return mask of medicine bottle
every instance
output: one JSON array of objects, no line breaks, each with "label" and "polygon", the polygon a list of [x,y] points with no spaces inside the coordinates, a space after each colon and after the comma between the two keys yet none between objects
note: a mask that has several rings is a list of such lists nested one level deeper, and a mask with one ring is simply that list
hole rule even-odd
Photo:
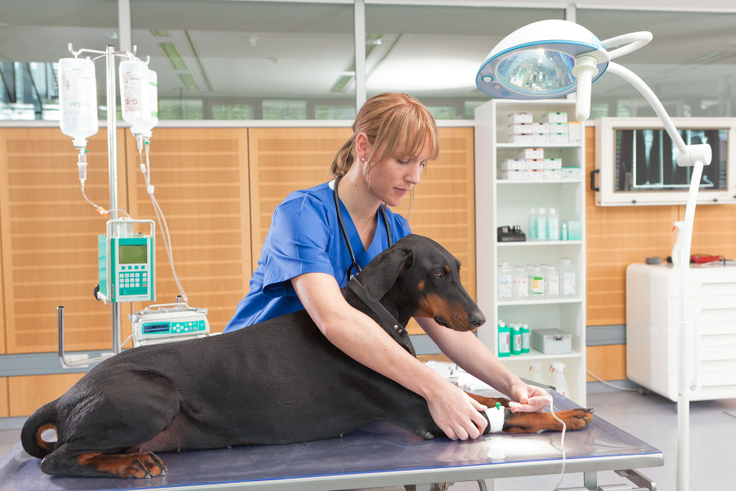
[{"label": "medicine bottle", "polygon": [[540,300],[545,298],[545,279],[540,267],[535,267],[533,272],[530,277],[531,285],[531,290],[530,292],[533,300]]},{"label": "medicine bottle", "polygon": [[546,212],[546,208],[540,208],[539,212],[539,216],[537,220],[537,239],[541,241],[549,239],[548,232],[549,223]]},{"label": "medicine bottle", "polygon": [[548,222],[548,236],[549,240],[555,241],[559,240],[559,222],[558,217],[554,208],[551,208],[549,213]]},{"label": "medicine bottle", "polygon": [[560,273],[561,293],[562,298],[572,298],[576,297],[577,290],[576,279],[576,267],[571,263],[570,259],[562,258],[561,261]]},{"label": "medicine bottle", "polygon": [[499,321],[498,332],[498,357],[509,357],[511,353],[510,350],[510,330],[503,321]]},{"label": "medicine bottle", "polygon": [[523,324],[520,329],[521,339],[521,353],[530,353],[530,331],[527,324]]},{"label": "medicine bottle", "polygon": [[549,266],[549,267],[545,276],[546,286],[546,298],[552,299],[559,298],[560,294],[560,289],[559,274],[556,270],[554,266]]},{"label": "medicine bottle", "polygon": [[510,301],[513,297],[513,270],[509,265],[507,261],[503,261],[498,268],[498,298],[501,300],[505,299]]},{"label": "medicine bottle", "polygon": [[522,347],[521,326],[517,324],[511,326],[511,354],[515,355],[519,355],[522,351]]},{"label": "medicine bottle", "polygon": [[527,300],[529,296],[528,283],[528,278],[526,273],[523,267],[514,267],[513,284],[513,294],[515,300]]}]

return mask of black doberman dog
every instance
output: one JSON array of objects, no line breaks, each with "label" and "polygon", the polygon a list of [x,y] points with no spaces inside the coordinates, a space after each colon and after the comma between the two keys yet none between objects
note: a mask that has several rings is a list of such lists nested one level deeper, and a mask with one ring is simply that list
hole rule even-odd
[{"label": "black doberman dog", "polygon": [[[60,398],[38,409],[23,426],[21,438],[25,451],[42,460],[41,469],[50,475],[85,476],[149,477],[164,474],[166,468],[154,452],[260,444],[284,444],[337,437],[355,431],[373,420],[387,421],[425,439],[445,436],[430,416],[426,400],[348,357],[324,337],[304,309],[227,334],[184,342],[141,347],[126,351],[96,366]],[[459,281],[459,262],[437,242],[412,234],[377,256],[358,276],[370,301],[379,301],[401,325],[398,329],[385,323],[347,286],[341,291],[349,304],[373,318],[409,351],[413,352],[408,336],[401,332],[412,316],[433,317],[439,324],[462,332],[479,327],[486,320]],[[561,425],[548,413],[512,413],[506,406],[504,432],[537,432],[543,430],[561,430]],[[582,429],[592,419],[591,410],[575,409],[557,413],[570,429]],[[44,429],[56,429],[57,441],[51,444],[40,437]],[[498,401],[473,395],[475,399],[491,408]],[[505,407],[509,401],[498,399]]]}]

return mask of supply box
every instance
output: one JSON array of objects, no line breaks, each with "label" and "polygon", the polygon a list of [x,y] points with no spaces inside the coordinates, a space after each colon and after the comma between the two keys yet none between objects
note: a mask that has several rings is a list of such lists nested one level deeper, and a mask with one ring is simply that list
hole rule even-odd
[{"label": "supply box", "polygon": [[572,352],[572,335],[559,329],[532,329],[531,344],[533,348],[543,354],[564,354]]}]

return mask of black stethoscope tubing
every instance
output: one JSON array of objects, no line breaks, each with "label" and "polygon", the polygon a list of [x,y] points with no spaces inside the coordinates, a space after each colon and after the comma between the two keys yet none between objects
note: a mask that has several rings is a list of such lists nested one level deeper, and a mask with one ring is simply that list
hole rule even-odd
[{"label": "black stethoscope tubing", "polygon": [[[356,260],[341,214],[338,193],[338,184],[342,177],[340,176],[336,178],[334,185],[334,199],[338,221],[345,242],[352,262],[347,271],[348,279],[352,279],[355,275],[351,273],[354,268],[359,273],[361,269]],[[390,226],[385,209],[385,204],[380,204],[379,209],[382,216],[387,235],[389,248],[392,246],[392,238]]]}]

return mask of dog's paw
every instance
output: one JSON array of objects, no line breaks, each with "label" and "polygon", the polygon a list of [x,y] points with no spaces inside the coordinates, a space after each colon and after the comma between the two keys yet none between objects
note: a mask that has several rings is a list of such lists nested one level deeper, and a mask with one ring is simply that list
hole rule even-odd
[{"label": "dog's paw", "polygon": [[123,477],[136,478],[149,478],[158,476],[162,476],[166,474],[166,467],[158,456],[151,452],[146,452],[142,453],[132,454],[130,461],[127,467],[123,472]]},{"label": "dog's paw", "polygon": [[584,428],[592,421],[594,409],[590,408],[578,408],[580,409],[575,409],[558,412],[556,415],[565,422],[568,430],[580,430]]}]

